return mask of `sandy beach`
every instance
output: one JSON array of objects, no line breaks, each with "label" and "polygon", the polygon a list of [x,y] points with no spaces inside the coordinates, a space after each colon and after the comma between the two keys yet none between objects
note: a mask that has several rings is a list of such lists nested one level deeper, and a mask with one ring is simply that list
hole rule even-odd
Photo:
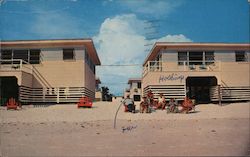
[{"label": "sandy beach", "polygon": [[28,105],[17,111],[11,110],[7,111],[5,107],[0,107],[0,156],[244,156],[250,154],[249,119],[250,103],[238,103],[224,104],[222,107],[215,104],[203,104],[196,106],[196,112],[188,114],[166,114],[166,110],[158,110],[150,114],[135,113],[135,114],[122,112],[125,108],[121,107],[118,113],[116,123],[116,127],[114,130],[114,119],[119,103],[101,102],[95,102],[93,108],[82,108],[78,109],[75,104],[39,106]]}]

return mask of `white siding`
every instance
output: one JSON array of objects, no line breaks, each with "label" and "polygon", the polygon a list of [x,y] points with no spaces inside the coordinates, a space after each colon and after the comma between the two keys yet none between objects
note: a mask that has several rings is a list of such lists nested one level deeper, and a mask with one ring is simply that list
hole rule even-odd
[{"label": "white siding", "polygon": [[[56,61],[61,60],[62,62],[63,58],[63,48],[50,48],[48,49],[41,49],[41,56],[43,61]],[[84,58],[85,51],[84,48],[74,48],[75,55],[75,59],[78,60],[83,60]]]},{"label": "white siding", "polygon": [[163,62],[167,61],[176,62],[178,61],[178,55],[177,51],[171,51],[167,50],[169,51],[161,51],[163,52],[162,55],[162,60]]},{"label": "white siding", "polygon": [[214,51],[215,59],[216,61],[229,62],[235,62],[235,51]]}]

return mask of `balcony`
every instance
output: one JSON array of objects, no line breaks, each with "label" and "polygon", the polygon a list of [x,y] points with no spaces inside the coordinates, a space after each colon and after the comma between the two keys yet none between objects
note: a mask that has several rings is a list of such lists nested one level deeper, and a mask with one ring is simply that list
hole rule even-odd
[{"label": "balcony", "polygon": [[211,71],[216,72],[220,71],[221,67],[221,62],[219,61],[210,61],[212,60],[206,61],[200,61],[194,60],[196,61],[190,61],[191,60],[187,61],[170,62],[154,61],[148,61],[146,65],[143,68],[143,76],[144,76],[149,72],[181,72],[185,71],[194,72],[200,71],[202,72],[207,71]]},{"label": "balcony", "polygon": [[0,60],[0,71],[13,72],[23,71],[31,74],[33,69],[32,65],[25,61],[21,59],[14,59],[10,60]]}]

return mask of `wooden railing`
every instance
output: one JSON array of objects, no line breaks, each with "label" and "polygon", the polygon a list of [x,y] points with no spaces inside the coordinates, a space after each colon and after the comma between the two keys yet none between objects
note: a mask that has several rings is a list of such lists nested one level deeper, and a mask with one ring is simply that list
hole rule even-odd
[{"label": "wooden railing", "polygon": [[[215,87],[211,87],[210,92],[210,96],[212,101],[219,101],[219,96],[221,97],[221,101],[250,101],[250,87],[246,86],[241,86],[229,87],[221,86],[219,89],[218,86],[213,86]],[[220,92],[219,90],[220,88]]]},{"label": "wooden railing", "polygon": [[21,59],[13,59],[11,60],[0,60],[0,70],[3,71],[24,71],[28,73],[32,73],[33,69],[33,66],[27,62]]},{"label": "wooden railing", "polygon": [[95,95],[95,93],[85,87],[65,87],[45,88],[32,88],[24,86],[20,86],[19,89],[19,100],[22,102],[28,102],[26,103],[35,102],[45,102],[56,103],[67,102],[65,103],[72,102],[78,102],[81,97],[84,96],[91,97],[89,98],[94,99]]},{"label": "wooden railing", "polygon": [[159,94],[163,94],[166,100],[171,100],[169,99],[173,98],[177,100],[183,100],[186,96],[186,86],[184,85],[150,85],[146,87],[145,87],[143,91],[143,95],[146,96],[149,90],[151,90],[153,94],[155,99],[159,99],[157,98],[161,95]]},{"label": "wooden railing", "polygon": [[143,68],[143,76],[144,76],[149,72],[162,72],[181,71],[220,71],[221,69],[221,62],[219,61],[214,61],[208,60],[210,61],[185,61],[171,62],[153,61],[148,61],[146,65]]}]

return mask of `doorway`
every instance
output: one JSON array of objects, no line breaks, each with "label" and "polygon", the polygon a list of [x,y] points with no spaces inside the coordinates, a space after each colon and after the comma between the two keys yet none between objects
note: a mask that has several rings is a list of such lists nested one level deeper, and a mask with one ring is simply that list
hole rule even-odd
[{"label": "doorway", "polygon": [[187,95],[189,98],[194,99],[198,103],[209,103],[211,102],[210,95],[210,88],[217,85],[217,78],[213,76],[214,77],[187,77],[186,81]]},{"label": "doorway", "polygon": [[134,95],[133,97],[134,101],[141,101],[141,96],[139,95]]},{"label": "doorway", "polygon": [[6,103],[8,99],[12,97],[16,99],[17,101],[18,99],[19,87],[17,83],[17,78],[15,77],[0,77],[0,103],[1,103],[0,105],[4,105]]}]

